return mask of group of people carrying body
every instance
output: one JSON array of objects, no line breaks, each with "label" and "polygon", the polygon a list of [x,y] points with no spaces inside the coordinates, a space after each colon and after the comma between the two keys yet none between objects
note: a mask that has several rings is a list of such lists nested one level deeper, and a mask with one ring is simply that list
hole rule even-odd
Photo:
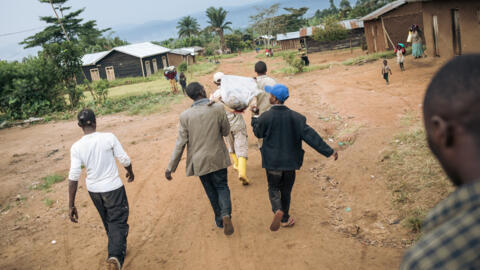
[{"label": "group of people carrying body", "polygon": [[[480,266],[480,162],[480,68],[480,55],[460,56],[448,63],[437,73],[428,87],[423,109],[428,142],[432,151],[458,189],[435,207],[426,219],[424,235],[417,244],[407,252],[400,269],[474,269]],[[184,151],[187,146],[186,175],[199,177],[213,209],[215,226],[223,229],[225,235],[233,235],[232,207],[226,169],[231,165],[231,157],[239,173],[239,178],[246,186],[251,180],[246,177],[247,144],[246,124],[241,113],[227,110],[215,91],[209,100],[204,88],[198,81],[187,85],[186,93],[193,101],[193,105],[180,115],[177,141],[170,161],[165,171],[165,178],[172,181],[172,173],[176,171]],[[292,190],[295,180],[295,172],[301,168],[304,155],[302,145],[303,141],[323,155],[337,160],[338,153],[327,145],[315,130],[307,124],[304,116],[288,108],[285,103],[289,96],[289,89],[266,75],[266,64],[259,61],[255,66],[257,85],[262,90],[249,106],[252,112],[251,127],[261,146],[262,166],[266,171],[269,197],[274,215],[269,230],[276,231],[281,227],[292,227],[295,222],[289,211]],[[93,110],[85,109],[78,114],[78,123],[85,135],[72,146],[69,179],[69,214],[72,222],[78,222],[78,213],[74,202],[82,165],[87,170],[86,187],[105,227],[108,238],[108,250],[107,269],[121,269],[126,255],[126,241],[129,229],[128,221],[129,209],[125,189],[118,174],[115,158],[125,167],[128,182],[134,181],[134,175],[130,159],[113,133],[96,132],[96,119]],[[221,83],[222,74],[214,74],[214,84]],[[224,142],[225,137],[230,147],[230,157]]]}]

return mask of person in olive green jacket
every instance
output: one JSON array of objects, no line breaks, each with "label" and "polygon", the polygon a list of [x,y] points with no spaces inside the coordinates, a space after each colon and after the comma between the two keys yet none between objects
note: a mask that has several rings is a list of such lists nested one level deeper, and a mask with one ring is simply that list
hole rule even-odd
[{"label": "person in olive green jacket", "polygon": [[231,219],[231,202],[230,193],[227,176],[227,169],[231,164],[228,151],[222,138],[230,133],[230,126],[223,105],[219,104],[211,103],[207,97],[203,86],[199,82],[194,82],[187,86],[186,93],[194,102],[192,106],[180,115],[180,119],[178,135],[175,148],[168,166],[164,174],[168,180],[172,180],[171,173],[176,171],[186,145],[187,147],[186,172],[186,176],[199,176],[214,211],[216,224],[219,228],[223,228],[226,235],[231,235],[234,231]]}]

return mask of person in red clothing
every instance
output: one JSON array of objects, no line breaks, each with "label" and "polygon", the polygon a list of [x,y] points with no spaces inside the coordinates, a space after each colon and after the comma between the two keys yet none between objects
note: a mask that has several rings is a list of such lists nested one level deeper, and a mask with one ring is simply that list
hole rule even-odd
[{"label": "person in red clothing", "polygon": [[177,72],[174,66],[172,66],[167,68],[166,67],[164,74],[166,78],[170,81],[171,89],[174,94],[176,94],[178,93],[178,89],[176,79]]}]

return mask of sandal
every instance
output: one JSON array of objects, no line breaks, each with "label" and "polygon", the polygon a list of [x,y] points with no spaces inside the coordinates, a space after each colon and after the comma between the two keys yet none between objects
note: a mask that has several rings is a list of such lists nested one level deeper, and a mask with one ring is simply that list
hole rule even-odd
[{"label": "sandal", "polygon": [[284,227],[293,227],[295,223],[295,222],[294,218],[290,217],[287,222],[281,222],[281,226]]}]

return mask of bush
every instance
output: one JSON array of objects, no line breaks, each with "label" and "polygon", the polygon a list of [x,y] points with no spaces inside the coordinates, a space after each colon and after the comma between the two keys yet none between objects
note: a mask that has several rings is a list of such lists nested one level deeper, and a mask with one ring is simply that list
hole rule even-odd
[{"label": "bush", "polygon": [[328,17],[324,19],[324,21],[323,28],[314,28],[312,36],[313,39],[317,41],[336,41],[346,39],[348,36],[348,30],[343,27],[335,17]]},{"label": "bush", "polygon": [[295,52],[291,52],[283,55],[283,58],[292,69],[293,69],[294,73],[299,73],[303,72],[305,66],[304,65],[303,61],[299,58],[298,58],[296,53]]},{"label": "bush", "polygon": [[186,62],[181,62],[183,63],[179,64],[178,69],[179,72],[186,72],[188,68],[188,66]]},{"label": "bush", "polygon": [[24,119],[34,116],[40,116],[52,112],[56,112],[64,110],[67,105],[63,96],[63,87],[59,82],[60,80],[54,64],[42,57],[29,57],[20,62],[12,62],[0,61],[0,112],[4,113],[8,118],[15,119]]}]

